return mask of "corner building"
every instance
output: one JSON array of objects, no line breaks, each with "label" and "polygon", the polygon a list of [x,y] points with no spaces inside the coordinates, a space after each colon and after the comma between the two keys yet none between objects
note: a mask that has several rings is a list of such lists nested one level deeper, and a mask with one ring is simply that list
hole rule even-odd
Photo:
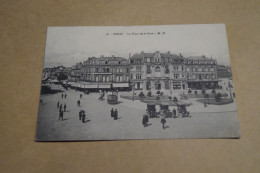
[{"label": "corner building", "polygon": [[181,55],[172,54],[169,52],[165,53],[161,53],[158,51],[154,53],[146,53],[142,52],[139,54],[134,54],[130,59],[130,79],[135,85],[135,89],[150,90],[168,90],[186,89],[187,87],[185,72],[184,59]]},{"label": "corner building", "polygon": [[216,60],[210,59],[204,56],[198,57],[191,57],[185,58],[181,55],[171,54],[170,52],[164,53],[160,53],[158,50],[154,53],[146,53],[142,52],[139,54],[135,54],[132,56],[130,56],[130,81],[134,83],[135,90],[181,90],[191,88],[196,89],[200,89],[203,87],[211,88],[216,87],[218,82],[217,77]]}]

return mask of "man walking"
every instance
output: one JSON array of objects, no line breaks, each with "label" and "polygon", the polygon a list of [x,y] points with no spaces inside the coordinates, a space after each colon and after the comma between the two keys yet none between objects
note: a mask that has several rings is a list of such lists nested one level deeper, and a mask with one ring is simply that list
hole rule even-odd
[{"label": "man walking", "polygon": [[82,98],[82,94],[80,94],[80,100]]},{"label": "man walking", "polygon": [[173,108],[173,117],[176,118],[177,118],[176,115],[176,110],[177,109]]},{"label": "man walking", "polygon": [[65,92],[64,98],[65,96],[65,100],[67,96]]},{"label": "man walking", "polygon": [[63,92],[61,96],[62,96],[62,100],[63,98]]},{"label": "man walking", "polygon": [[117,120],[118,116],[118,112],[117,109],[115,109],[114,114],[114,120]]},{"label": "man walking", "polygon": [[60,120],[60,117],[63,121],[63,111],[61,110],[59,114],[59,119],[57,120]]},{"label": "man walking", "polygon": [[112,107],[111,112],[111,116],[113,119],[114,115],[114,111]]},{"label": "man walking", "polygon": [[85,123],[85,120],[86,116],[85,111],[82,111],[82,123]]},{"label": "man walking", "polygon": [[80,107],[80,100],[78,100],[77,103],[78,107]]},{"label": "man walking", "polygon": [[63,111],[62,110],[62,104],[60,104],[59,112]]},{"label": "man walking", "polygon": [[163,129],[165,129],[165,126],[166,120],[164,115],[162,115],[161,122],[163,126]]},{"label": "man walking", "polygon": [[82,118],[82,111],[83,110],[79,111],[79,120],[83,119]]}]

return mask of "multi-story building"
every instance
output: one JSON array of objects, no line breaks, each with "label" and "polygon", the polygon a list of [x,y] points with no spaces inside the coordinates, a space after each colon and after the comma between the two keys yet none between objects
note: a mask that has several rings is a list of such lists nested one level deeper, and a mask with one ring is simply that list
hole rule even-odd
[{"label": "multi-story building", "polygon": [[231,70],[230,66],[218,65],[217,66],[217,70],[218,78],[231,78],[232,77]]},{"label": "multi-story building", "polygon": [[102,56],[99,58],[93,57],[87,58],[89,59],[83,62],[84,63],[79,63],[75,65],[72,69],[70,73],[70,81],[83,81],[87,83],[96,85],[100,88],[109,88],[113,83],[113,87],[120,88],[129,87],[129,62],[126,58],[111,56],[113,57],[106,57]]},{"label": "multi-story building", "polygon": [[185,58],[181,55],[171,54],[170,52],[162,53],[158,52],[152,53],[146,53],[142,52],[139,54],[135,54],[130,57],[130,81],[134,83],[135,89],[146,90],[174,90],[192,88],[201,88],[204,86],[208,88],[216,87],[218,82],[217,77],[216,60],[211,59],[204,56],[198,57],[191,57]]},{"label": "multi-story building", "polygon": [[185,63],[186,71],[186,75],[187,83],[189,88],[193,88],[200,89],[204,87],[207,88],[216,88],[218,85],[217,65],[217,61],[211,58],[208,58],[204,56],[195,56],[191,57],[185,58],[184,65]]},{"label": "multi-story building", "polygon": [[181,87],[184,89],[187,87],[185,81],[186,83],[185,76],[185,68],[183,64],[183,59],[180,55],[172,54],[169,52],[165,53],[161,53],[157,51],[158,52],[152,53],[147,53],[141,52],[141,54],[134,54],[130,59],[130,79],[135,85],[135,89],[152,90],[161,90],[180,89]]}]

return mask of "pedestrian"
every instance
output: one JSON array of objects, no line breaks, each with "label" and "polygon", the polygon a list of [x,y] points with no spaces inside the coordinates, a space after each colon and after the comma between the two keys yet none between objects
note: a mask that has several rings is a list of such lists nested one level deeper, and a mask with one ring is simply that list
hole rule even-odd
[{"label": "pedestrian", "polygon": [[61,96],[62,96],[62,100],[63,98],[63,92]]},{"label": "pedestrian", "polygon": [[164,114],[161,118],[161,122],[163,126],[163,129],[165,129],[165,125],[166,121]]},{"label": "pedestrian", "polygon": [[175,108],[173,108],[173,117],[176,118],[176,113],[177,113]]},{"label": "pedestrian", "polygon": [[60,104],[59,112],[60,111],[61,113],[62,109],[62,104]]},{"label": "pedestrian", "polygon": [[145,117],[146,124],[148,127],[149,117],[148,112],[147,114],[146,112]]},{"label": "pedestrian", "polygon": [[112,107],[111,112],[111,116],[113,119],[114,115],[114,111]]},{"label": "pedestrian", "polygon": [[57,104],[57,110],[59,107],[59,100]]},{"label": "pedestrian", "polygon": [[65,92],[64,98],[65,96],[65,100],[67,96]]},{"label": "pedestrian", "polygon": [[80,106],[80,100],[78,100],[77,103],[78,106]]},{"label": "pedestrian", "polygon": [[143,115],[142,123],[145,128],[147,126],[146,121],[146,117],[147,116]]},{"label": "pedestrian", "polygon": [[82,98],[82,94],[80,94],[80,100]]},{"label": "pedestrian", "polygon": [[82,111],[82,123],[85,123],[85,120],[86,116],[85,111]]},{"label": "pedestrian", "polygon": [[64,112],[66,112],[66,104],[64,104]]},{"label": "pedestrian", "polygon": [[59,114],[59,119],[57,120],[60,120],[60,117],[63,121],[63,111],[61,110]]},{"label": "pedestrian", "polygon": [[79,111],[79,120],[83,119],[82,118],[82,111],[83,110]]},{"label": "pedestrian", "polygon": [[114,120],[117,120],[118,116],[118,112],[117,109],[115,109],[114,114]]}]

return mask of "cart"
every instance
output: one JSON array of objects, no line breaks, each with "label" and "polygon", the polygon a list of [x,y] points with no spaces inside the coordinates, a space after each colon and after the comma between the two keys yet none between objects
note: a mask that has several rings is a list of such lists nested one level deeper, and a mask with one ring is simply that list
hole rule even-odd
[{"label": "cart", "polygon": [[191,117],[189,111],[187,111],[186,106],[185,104],[178,104],[177,107],[177,111],[179,116],[184,117]]}]

